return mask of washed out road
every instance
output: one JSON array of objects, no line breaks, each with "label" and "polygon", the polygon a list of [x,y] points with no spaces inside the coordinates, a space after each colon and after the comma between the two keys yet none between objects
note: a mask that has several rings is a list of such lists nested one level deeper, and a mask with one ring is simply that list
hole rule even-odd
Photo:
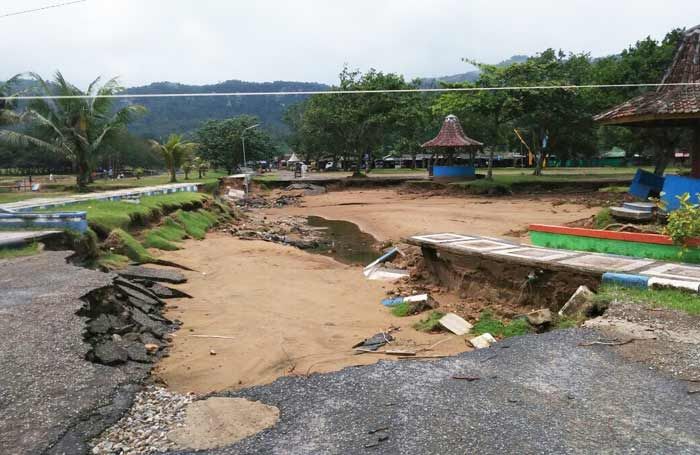
[{"label": "washed out road", "polygon": [[[577,329],[521,337],[501,342],[489,349],[466,353],[450,358],[424,363],[420,361],[392,361],[305,378],[285,377],[269,385],[227,394],[263,402],[280,408],[280,419],[276,426],[231,446],[210,453],[221,454],[406,454],[498,454],[659,453],[700,454],[700,394],[688,394],[688,383],[659,373],[644,364],[625,361],[606,346],[578,346],[583,342],[597,339],[600,335],[596,331]],[[453,376],[479,377],[475,381],[455,380]]]}]

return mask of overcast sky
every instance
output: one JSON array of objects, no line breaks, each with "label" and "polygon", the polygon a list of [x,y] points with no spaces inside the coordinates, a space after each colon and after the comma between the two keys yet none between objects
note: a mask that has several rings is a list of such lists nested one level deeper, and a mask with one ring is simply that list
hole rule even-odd
[{"label": "overcast sky", "polygon": [[[343,63],[359,69],[375,68],[412,77],[449,75],[470,70],[460,59],[464,57],[494,64],[515,54],[532,54],[550,47],[600,56],[615,53],[647,35],[661,39],[671,28],[695,26],[700,16],[690,13],[697,10],[698,0],[527,0],[288,0],[89,0],[85,3],[0,19],[0,80],[30,69],[47,77],[59,68],[67,78],[82,87],[96,76],[119,76],[127,87],[163,80],[199,84],[235,79],[254,81],[285,80],[335,82]],[[0,15],[66,1],[62,0],[1,0]]]}]

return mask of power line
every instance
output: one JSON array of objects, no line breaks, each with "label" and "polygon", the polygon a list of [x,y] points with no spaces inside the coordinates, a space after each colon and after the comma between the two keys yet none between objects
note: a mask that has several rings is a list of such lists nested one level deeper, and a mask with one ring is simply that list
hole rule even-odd
[{"label": "power line", "polygon": [[50,5],[43,7],[27,10],[4,14],[0,15],[0,18],[3,18],[41,11],[51,9],[72,5],[74,4],[87,2],[87,0],[76,0],[74,1],[66,2],[58,4]]},{"label": "power line", "polygon": [[0,100],[35,100],[86,99],[101,98],[124,99],[147,98],[172,98],[195,97],[237,97],[260,96],[313,95],[341,95],[382,93],[386,94],[419,93],[475,92],[494,91],[552,90],[631,88],[685,87],[695,87],[700,88],[700,82],[675,83],[603,84],[575,85],[557,85],[490,87],[469,87],[398,89],[366,90],[329,90],[307,91],[257,92],[223,92],[189,93],[114,94],[110,95],[36,95],[14,96],[1,96]]}]

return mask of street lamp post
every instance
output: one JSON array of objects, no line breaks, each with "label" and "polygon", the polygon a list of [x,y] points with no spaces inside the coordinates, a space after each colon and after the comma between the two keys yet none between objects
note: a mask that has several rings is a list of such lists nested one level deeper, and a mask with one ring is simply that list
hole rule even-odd
[{"label": "street lamp post", "polygon": [[256,124],[251,126],[244,129],[241,136],[242,142],[243,167],[243,171],[244,175],[246,175],[245,179],[245,183],[246,195],[248,194],[249,190],[248,176],[247,175],[245,169],[247,162],[246,164],[245,143],[245,133],[249,130],[253,129],[259,126],[261,124]]}]

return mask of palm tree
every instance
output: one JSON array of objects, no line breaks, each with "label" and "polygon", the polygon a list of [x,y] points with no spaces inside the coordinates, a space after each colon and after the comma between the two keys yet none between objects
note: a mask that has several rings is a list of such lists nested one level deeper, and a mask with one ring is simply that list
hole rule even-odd
[{"label": "palm tree", "polygon": [[47,98],[34,101],[23,116],[33,122],[38,128],[37,138],[10,132],[2,132],[0,140],[11,144],[25,146],[37,146],[43,149],[62,153],[73,162],[78,171],[77,184],[79,191],[86,191],[92,172],[101,153],[105,139],[113,132],[122,128],[137,114],[144,112],[145,108],[138,105],[129,105],[115,111],[113,107],[113,99],[108,97],[122,90],[115,77],[101,86],[99,77],[93,81],[85,92],[66,81],[61,73],[57,72],[52,82],[48,83],[37,74],[30,74],[38,83],[43,95],[62,97],[51,99]]},{"label": "palm tree", "polygon": [[188,157],[198,146],[198,144],[184,141],[182,136],[177,134],[171,134],[166,142],[162,144],[155,140],[149,140],[152,149],[161,155],[171,175],[170,182],[172,183],[176,182],[176,172],[182,165]]}]

